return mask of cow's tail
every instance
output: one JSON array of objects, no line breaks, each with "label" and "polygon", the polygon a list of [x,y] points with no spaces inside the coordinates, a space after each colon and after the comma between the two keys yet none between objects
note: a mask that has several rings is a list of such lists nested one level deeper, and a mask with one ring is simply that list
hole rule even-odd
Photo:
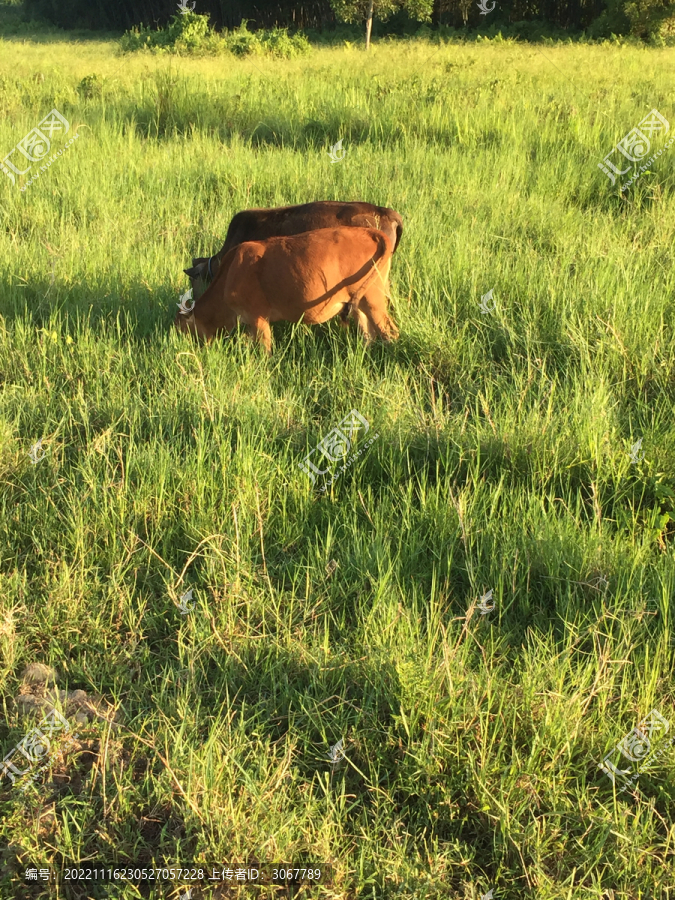
[{"label": "cow's tail", "polygon": [[[385,235],[381,232],[372,230],[372,235],[379,245],[374,256],[371,260],[372,266],[372,271],[365,277],[357,291],[352,296],[350,306],[355,306],[363,297],[374,278],[379,276],[383,282],[383,287],[386,294],[392,252],[390,243]],[[384,260],[383,274],[379,268],[378,264]]]},{"label": "cow's tail", "polygon": [[403,224],[400,215],[396,214],[395,222],[396,220],[396,238],[394,247],[393,249],[395,253],[397,251],[402,236],[403,230]]}]

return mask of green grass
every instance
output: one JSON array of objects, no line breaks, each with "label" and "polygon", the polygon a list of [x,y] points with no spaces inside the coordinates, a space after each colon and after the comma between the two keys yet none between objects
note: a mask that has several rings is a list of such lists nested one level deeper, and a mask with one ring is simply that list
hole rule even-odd
[{"label": "green grass", "polygon": [[[494,887],[494,900],[657,900],[675,898],[675,753],[662,755],[634,795],[616,793],[596,763],[654,707],[673,722],[673,623],[675,483],[673,259],[675,212],[672,147],[622,199],[596,164],[654,107],[675,125],[673,51],[600,46],[377,44],[370,55],[347,49],[317,49],[304,60],[120,58],[111,42],[2,43],[0,139],[3,156],[55,105],[80,139],[23,193],[0,174],[0,679],[5,708],[0,737],[6,754],[32,726],[13,705],[27,663],[54,664],[65,687],[100,695],[117,709],[118,730],[99,722],[79,729],[80,752],[58,757],[35,789],[0,784],[1,898],[63,896],[9,881],[26,868],[86,861],[118,866],[259,860],[331,863],[334,883],[311,894],[328,898],[476,898]],[[317,199],[360,199],[397,208],[406,228],[391,271],[399,343],[365,350],[355,329],[274,326],[275,352],[268,360],[239,334],[200,349],[170,327],[192,257],[217,251],[237,210]],[[305,455],[355,407],[381,436],[323,495],[298,468]],[[95,888],[74,896],[169,896],[131,887]],[[342,738],[348,760],[332,772],[327,753]],[[482,617],[473,605],[491,587],[496,610]],[[183,617],[174,602],[192,587],[196,608]],[[346,159],[333,165],[326,150],[342,137]],[[40,437],[48,453],[33,467],[27,452]],[[493,288],[496,312],[481,315],[479,298]],[[646,458],[633,466],[628,451],[640,438]],[[101,94],[78,84],[98,74]]]}]

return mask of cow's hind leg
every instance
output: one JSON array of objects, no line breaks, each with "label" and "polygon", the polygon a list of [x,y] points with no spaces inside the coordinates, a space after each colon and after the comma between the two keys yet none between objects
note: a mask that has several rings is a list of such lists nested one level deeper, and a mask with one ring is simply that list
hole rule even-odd
[{"label": "cow's hind leg", "polygon": [[366,343],[369,343],[377,336],[366,313],[356,306],[352,308],[352,314],[356,321],[358,327]]}]

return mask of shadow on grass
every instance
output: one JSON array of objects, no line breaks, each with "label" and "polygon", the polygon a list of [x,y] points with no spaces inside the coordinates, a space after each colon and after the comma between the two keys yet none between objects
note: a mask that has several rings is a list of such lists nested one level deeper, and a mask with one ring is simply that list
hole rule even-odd
[{"label": "shadow on grass", "polygon": [[3,31],[0,26],[0,39],[9,43],[34,44],[42,45],[60,43],[76,44],[95,43],[119,39],[120,35],[116,33],[90,32],[85,30],[63,31],[59,32],[48,30],[42,31],[27,24],[24,30],[13,32]]}]

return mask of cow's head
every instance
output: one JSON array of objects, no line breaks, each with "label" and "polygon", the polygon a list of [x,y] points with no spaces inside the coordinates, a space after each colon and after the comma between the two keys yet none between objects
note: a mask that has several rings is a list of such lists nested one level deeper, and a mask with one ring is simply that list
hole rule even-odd
[{"label": "cow's head", "polygon": [[192,268],[183,270],[189,276],[193,293],[192,295],[195,302],[203,294],[213,278],[217,269],[217,260],[211,257],[211,273],[209,278],[209,257],[204,258],[193,258],[193,263]]},{"label": "cow's head", "polygon": [[209,343],[214,337],[216,333],[210,326],[204,323],[203,318],[198,320],[195,314],[195,310],[193,309],[188,313],[182,313],[178,311],[174,320],[174,326],[180,333],[187,334],[197,339],[199,343]]},{"label": "cow's head", "polygon": [[179,332],[194,335],[196,334],[196,327],[194,311],[187,314],[179,312],[175,316],[174,325]]}]

